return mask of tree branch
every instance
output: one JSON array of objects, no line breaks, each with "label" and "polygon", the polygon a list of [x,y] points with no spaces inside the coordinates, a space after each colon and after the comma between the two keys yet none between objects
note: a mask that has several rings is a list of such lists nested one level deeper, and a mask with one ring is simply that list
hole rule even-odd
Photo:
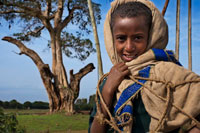
[{"label": "tree branch", "polygon": [[69,9],[69,15],[66,17],[65,18],[61,24],[60,25],[60,29],[64,29],[62,28],[66,27],[66,25],[70,22],[73,17],[73,14],[75,10],[81,9],[83,8],[79,6],[75,6],[77,7],[73,7],[70,11]]},{"label": "tree branch", "polygon": [[72,0],[68,0],[67,7],[69,13],[71,11],[70,6],[70,2],[71,4]]},{"label": "tree branch", "polygon": [[5,11],[1,11],[0,14],[4,14],[17,13],[25,13],[25,11],[15,10],[9,10]]},{"label": "tree branch", "polygon": [[58,7],[57,11],[55,15],[54,22],[54,26],[57,27],[58,27],[58,24],[59,26],[62,18],[63,12],[64,0],[59,0],[58,3]]},{"label": "tree branch", "polygon": [[24,35],[28,35],[27,36],[32,34],[36,34],[41,31],[46,27],[44,26],[40,27],[40,28],[33,31],[31,31]]},{"label": "tree branch", "polygon": [[43,62],[42,60],[35,51],[32,50],[28,48],[20,41],[11,37],[7,36],[5,37],[3,37],[2,40],[7,41],[17,46],[20,50],[21,51],[20,54],[24,54],[30,57],[38,67],[45,64]]},{"label": "tree branch", "polygon": [[83,79],[81,78],[90,72],[94,69],[96,68],[94,67],[93,63],[89,63],[91,64],[86,65],[84,68],[80,69],[78,73],[74,74],[73,75],[73,70],[70,70],[70,85],[73,90],[75,99],[76,100],[77,96],[78,98],[80,88],[80,84],[79,84],[81,79]]},{"label": "tree branch", "polygon": [[47,1],[47,6],[45,11],[44,14],[45,17],[49,18],[50,13],[52,8],[51,3],[52,5],[51,0],[47,0],[46,3]]},{"label": "tree branch", "polygon": [[[52,98],[59,98],[55,90],[55,85],[53,79],[55,78],[51,71],[51,70],[48,64],[44,64],[40,57],[39,56],[36,52],[26,47],[22,42],[11,37],[5,36],[7,37],[2,38],[2,40],[7,41],[15,45],[19,48],[21,52],[20,54],[24,54],[31,58],[36,65],[40,73],[40,75],[42,79],[44,85],[48,93],[49,99],[50,100],[52,100]],[[53,101],[54,103],[51,101],[50,102],[50,111],[52,111],[59,108],[58,103],[59,105],[59,102]],[[59,99],[54,99],[57,100]],[[53,107],[54,106],[56,107]]]},{"label": "tree branch", "polygon": [[8,4],[7,2],[3,4],[7,6],[10,7],[8,6],[22,9],[25,10],[23,11],[27,13],[27,11],[30,15],[35,16],[42,15],[40,10],[39,10],[36,8],[32,8],[25,6],[22,5],[24,4],[17,4],[11,3],[13,4],[9,3]]}]

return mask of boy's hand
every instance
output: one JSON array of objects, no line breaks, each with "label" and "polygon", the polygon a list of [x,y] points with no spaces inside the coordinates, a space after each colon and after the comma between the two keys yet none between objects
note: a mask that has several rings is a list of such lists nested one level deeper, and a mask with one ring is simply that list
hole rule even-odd
[{"label": "boy's hand", "polygon": [[124,64],[126,63],[119,63],[117,64],[112,67],[108,76],[102,92],[103,95],[108,106],[112,103],[113,96],[118,87],[122,81],[130,72],[128,69],[128,67]]},{"label": "boy's hand", "polygon": [[109,84],[110,88],[111,90],[112,88],[111,92],[115,92],[115,91],[118,87],[122,81],[125,77],[126,76],[131,72],[128,70],[128,66],[125,65],[125,63],[119,63],[115,65],[111,68],[111,69],[109,74],[107,78],[107,81],[105,81]]},{"label": "boy's hand", "polygon": [[[104,100],[108,108],[110,109],[113,103],[113,96],[116,90],[126,75],[127,76],[129,73],[128,67],[124,64],[126,63],[118,63],[112,67],[108,76],[105,84],[102,91],[103,100]],[[107,125],[103,125],[99,124],[98,120],[96,119],[94,119],[94,120],[91,127],[91,132],[106,132]],[[109,117],[106,110],[105,110],[104,106],[101,106],[102,112],[104,115],[104,117],[109,118]]]}]

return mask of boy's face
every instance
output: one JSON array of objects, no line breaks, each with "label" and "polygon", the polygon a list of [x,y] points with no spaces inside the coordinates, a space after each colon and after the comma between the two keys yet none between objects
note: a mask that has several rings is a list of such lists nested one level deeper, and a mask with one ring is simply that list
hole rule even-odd
[{"label": "boy's face", "polygon": [[124,62],[129,62],[135,59],[140,55],[144,53],[146,49],[148,41],[148,38],[149,28],[145,22],[144,16],[140,16],[138,17],[134,17],[130,18],[126,17],[126,18],[117,17],[113,26],[113,32],[114,42],[118,54]]}]

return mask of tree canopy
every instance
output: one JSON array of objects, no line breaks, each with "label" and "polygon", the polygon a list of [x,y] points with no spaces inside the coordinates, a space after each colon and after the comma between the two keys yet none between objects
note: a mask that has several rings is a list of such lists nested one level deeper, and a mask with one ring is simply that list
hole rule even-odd
[{"label": "tree canopy", "polygon": [[[68,0],[64,1],[58,0],[1,0],[0,5],[0,19],[6,20],[9,24],[9,28],[11,28],[17,24],[20,24],[21,30],[12,35],[17,39],[26,42],[30,41],[33,38],[37,38],[41,37],[42,31],[47,30],[51,32],[55,26],[61,32],[61,42],[63,53],[68,57],[72,58],[76,58],[82,61],[86,59],[90,54],[95,52],[92,43],[86,36],[91,33],[91,22],[88,9],[87,2],[86,0]],[[98,25],[100,23],[101,17],[100,4],[94,3],[93,4],[94,15]],[[77,27],[75,31],[69,31],[67,27],[70,26],[68,25]],[[50,42],[47,47],[51,48]],[[2,27],[4,25],[1,23]],[[59,21],[59,26],[58,24]]]}]

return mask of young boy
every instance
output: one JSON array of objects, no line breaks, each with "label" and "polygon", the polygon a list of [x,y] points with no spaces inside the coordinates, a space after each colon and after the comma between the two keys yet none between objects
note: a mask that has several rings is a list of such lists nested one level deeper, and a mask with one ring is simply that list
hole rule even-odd
[{"label": "young boy", "polygon": [[[105,132],[109,130],[109,123],[115,130],[125,132],[138,132],[138,133],[155,131],[160,132],[164,132],[177,131],[183,124],[192,119],[195,124],[200,124],[193,118],[198,116],[200,112],[200,104],[199,100],[200,94],[198,90],[200,86],[200,77],[192,72],[185,69],[177,62],[171,52],[162,50],[166,47],[168,40],[168,31],[167,24],[158,10],[151,1],[143,0],[115,0],[112,4],[105,21],[104,29],[104,33],[106,48],[111,60],[114,65],[107,76],[103,81],[98,89],[100,89],[101,93],[97,93],[98,97],[97,108],[95,107],[90,118],[90,132]],[[114,118],[113,120],[109,114],[111,111]],[[181,86],[178,84],[182,81],[185,81]],[[109,108],[109,113],[106,109],[105,104]],[[105,123],[105,119],[110,120],[110,122]],[[103,125],[99,123],[104,122]],[[183,107],[180,110],[179,107]],[[199,130],[194,128],[193,130]]]}]

